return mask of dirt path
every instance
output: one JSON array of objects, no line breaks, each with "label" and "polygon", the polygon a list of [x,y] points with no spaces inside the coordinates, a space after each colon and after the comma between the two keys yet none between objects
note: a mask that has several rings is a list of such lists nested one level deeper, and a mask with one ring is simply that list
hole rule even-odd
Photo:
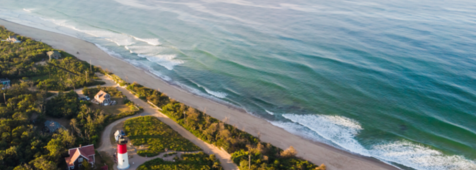
[{"label": "dirt path", "polygon": [[191,93],[160,79],[145,71],[137,68],[131,64],[110,55],[98,48],[95,44],[88,42],[69,36],[26,26],[6,21],[0,19],[0,25],[4,26],[15,33],[34,38],[50,45],[54,48],[63,50],[71,54],[80,53],[77,57],[84,61],[89,61],[93,64],[109,70],[115,74],[129,82],[136,82],[146,87],[157,89],[174,99],[189,106],[196,108],[219,120],[228,119],[228,124],[244,129],[250,134],[256,137],[260,136],[260,140],[271,144],[282,149],[286,149],[290,146],[294,147],[298,153],[297,156],[318,165],[324,163],[328,170],[358,170],[389,169],[393,170],[398,168],[373,158],[362,156],[338,149],[332,146],[307,139],[272,124],[266,120],[255,116],[240,109],[237,109]]},{"label": "dirt path", "polygon": [[[130,118],[149,115],[157,117],[161,121],[168,125],[174,130],[176,131],[185,138],[200,147],[205,153],[210,154],[215,154],[218,159],[225,170],[238,170],[238,168],[231,160],[231,155],[224,151],[199,139],[172,120],[142,100],[132,95],[129,91],[121,87],[117,87],[128,99],[132,101],[136,104],[144,109],[144,112],[133,116],[120,119],[108,125],[104,130],[101,136],[101,143],[97,150],[99,151],[103,151],[108,154],[113,154],[116,146],[111,144],[110,138],[113,134],[113,127],[122,122]],[[162,156],[166,153],[162,153],[157,156],[148,158],[139,156],[134,152],[127,153],[133,157],[129,160],[130,164],[130,169],[137,169],[140,165],[149,160]],[[106,83],[110,85],[114,84],[110,79],[105,77],[101,77]],[[115,165],[113,169],[117,169]]]}]

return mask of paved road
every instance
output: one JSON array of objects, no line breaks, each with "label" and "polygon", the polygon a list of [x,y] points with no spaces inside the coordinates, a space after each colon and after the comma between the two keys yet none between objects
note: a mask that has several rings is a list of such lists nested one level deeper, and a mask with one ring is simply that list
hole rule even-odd
[{"label": "paved road", "polygon": [[[161,121],[168,125],[177,132],[188,140],[200,147],[205,153],[210,154],[215,154],[218,159],[225,170],[238,170],[238,168],[231,160],[231,155],[227,153],[227,152],[207,143],[201,140],[159,111],[142,100],[136,97],[127,90],[125,88],[119,87],[116,85],[121,92],[137,105],[143,108],[145,112],[133,116],[120,119],[108,125],[105,129],[101,136],[101,143],[97,150],[113,154],[116,146],[111,144],[110,139],[114,132],[112,132],[113,127],[122,122],[128,119],[133,117],[144,116],[148,115],[157,117]],[[130,169],[135,169],[145,162],[154,158],[159,157],[164,154],[161,154],[155,157],[150,157],[148,158],[139,156],[132,152],[127,153],[134,157],[129,160],[130,164]],[[108,85],[114,84],[112,80],[106,77],[101,77]],[[117,169],[115,164],[114,169]]]}]

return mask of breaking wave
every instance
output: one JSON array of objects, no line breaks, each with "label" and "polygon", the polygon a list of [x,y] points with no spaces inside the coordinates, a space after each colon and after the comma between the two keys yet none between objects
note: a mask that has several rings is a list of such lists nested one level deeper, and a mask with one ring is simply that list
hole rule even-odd
[{"label": "breaking wave", "polygon": [[162,44],[160,42],[159,39],[155,38],[148,38],[142,39],[144,38],[133,37],[134,39],[140,41],[145,42],[150,45],[157,46]]},{"label": "breaking wave", "polygon": [[98,44],[95,44],[97,47],[111,56],[119,58],[124,58],[119,54],[102,46]]},{"label": "breaking wave", "polygon": [[340,116],[322,115],[307,115],[287,114],[283,114],[282,116],[294,122],[312,130],[322,137],[332,142],[341,147],[347,149],[352,152],[360,154],[366,156],[370,156],[369,152],[354,138],[359,132],[362,128],[360,124],[356,121],[345,117]]},{"label": "breaking wave", "polygon": [[[320,115],[308,115],[284,114],[282,116],[294,122],[270,122],[274,125],[287,130],[290,132],[318,141],[326,143],[332,143],[346,150],[369,157],[374,157],[384,161],[397,163],[406,166],[417,169],[426,170],[471,170],[476,169],[476,162],[469,160],[462,156],[456,155],[445,155],[444,153],[422,145],[403,140],[382,142],[372,145],[367,148],[363,147],[355,138],[359,133],[363,129],[359,122],[342,116]],[[320,137],[313,138],[308,136],[314,136],[313,131]],[[295,127],[300,125],[302,128]],[[305,128],[312,130],[310,131],[303,128]]]},{"label": "breaking wave", "polygon": [[206,92],[216,97],[220,98],[224,98],[228,95],[227,94],[222,92],[212,91],[206,88],[204,88]]},{"label": "breaking wave", "polygon": [[179,60],[175,60],[176,56],[177,55],[172,54],[164,55],[158,55],[150,56],[138,54],[138,56],[143,57],[150,61],[151,62],[158,64],[164,67],[169,70],[172,70],[174,66],[178,65],[183,63],[183,61]]},{"label": "breaking wave", "polygon": [[25,11],[29,13],[33,12],[35,9],[33,8],[23,8],[23,11]]},{"label": "breaking wave", "polygon": [[[127,34],[85,26],[80,26],[75,23],[68,20],[47,18],[42,17],[30,14],[34,9],[29,9],[23,8],[27,13],[20,11],[2,11],[3,14],[0,14],[0,17],[9,20],[23,24],[56,32],[84,39],[91,39],[91,37],[102,40],[109,41],[122,48],[136,54],[136,56],[146,58],[150,61],[162,66],[168,70],[172,70],[177,65],[184,63],[184,61],[175,59],[178,56],[174,54],[170,54],[170,49],[168,50],[164,47],[160,47],[161,43],[158,38],[139,38],[139,37]],[[103,46],[99,45],[99,43],[95,42],[96,46],[97,46],[113,56],[122,58],[122,56],[116,52],[107,49]],[[167,51],[165,55],[161,53]],[[17,17],[22,16],[22,19]]]},{"label": "breaking wave", "polygon": [[272,115],[276,115],[272,112],[267,110],[265,110],[268,114]]}]

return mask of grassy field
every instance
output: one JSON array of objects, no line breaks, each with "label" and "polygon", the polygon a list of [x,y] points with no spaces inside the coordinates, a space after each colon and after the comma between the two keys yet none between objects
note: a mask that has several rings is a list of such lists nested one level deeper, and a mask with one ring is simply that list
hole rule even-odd
[{"label": "grassy field", "polygon": [[139,170],[180,170],[184,169],[189,170],[221,170],[222,168],[219,163],[213,156],[209,156],[205,154],[202,152],[194,154],[184,154],[174,162],[165,161],[159,158],[148,161],[141,165],[138,169]]},{"label": "grassy field", "polygon": [[183,137],[167,125],[156,118],[151,116],[146,116],[142,117],[139,117],[126,120],[124,125],[124,129],[128,137],[135,146],[143,145],[147,147],[147,149],[138,151],[137,153],[142,156],[154,156],[160,153],[165,151],[165,147],[169,150],[180,151],[197,151],[201,150],[200,148]]}]

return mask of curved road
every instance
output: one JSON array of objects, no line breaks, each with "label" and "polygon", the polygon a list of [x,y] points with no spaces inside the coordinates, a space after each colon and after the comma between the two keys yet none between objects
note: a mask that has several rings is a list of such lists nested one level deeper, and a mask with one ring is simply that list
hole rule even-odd
[{"label": "curved road", "polygon": [[[137,105],[144,109],[143,113],[120,119],[108,125],[104,130],[101,136],[101,141],[100,146],[96,149],[99,151],[103,151],[108,154],[114,153],[116,146],[111,144],[110,139],[113,134],[112,130],[114,126],[130,118],[149,115],[157,117],[161,121],[168,125],[174,130],[188,140],[195,144],[202,149],[204,153],[211,154],[215,154],[217,159],[219,159],[222,166],[225,170],[238,170],[238,168],[231,160],[231,155],[225,151],[220,149],[201,140],[159,111],[147,103],[133,95],[129,91],[124,88],[116,86],[128,99],[132,101]],[[134,157],[129,160],[130,165],[130,169],[135,169],[145,162],[154,158],[161,157],[163,153],[157,156],[148,158],[139,156],[132,152],[128,153]],[[112,80],[106,77],[100,77],[108,84],[115,84]],[[114,165],[113,169],[117,169],[116,165]]]}]

